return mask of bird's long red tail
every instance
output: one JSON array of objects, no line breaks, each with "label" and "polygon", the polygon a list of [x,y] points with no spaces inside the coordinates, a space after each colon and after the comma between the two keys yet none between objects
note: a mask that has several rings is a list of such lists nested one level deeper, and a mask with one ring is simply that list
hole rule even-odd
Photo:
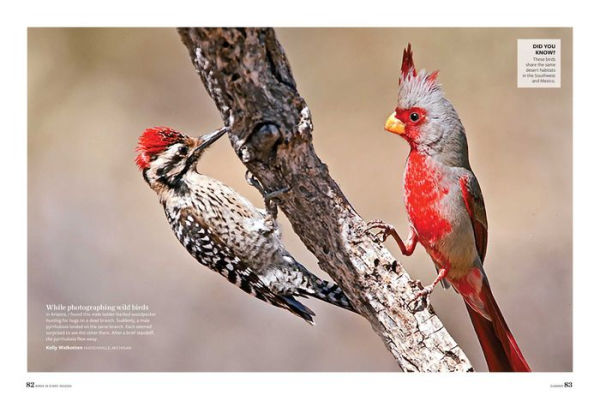
[{"label": "bird's long red tail", "polygon": [[487,319],[476,311],[467,303],[466,304],[469,314],[483,351],[490,372],[530,372],[531,370],[507,325],[493,296],[488,282],[484,278],[481,294],[485,308],[490,316],[491,321]]}]

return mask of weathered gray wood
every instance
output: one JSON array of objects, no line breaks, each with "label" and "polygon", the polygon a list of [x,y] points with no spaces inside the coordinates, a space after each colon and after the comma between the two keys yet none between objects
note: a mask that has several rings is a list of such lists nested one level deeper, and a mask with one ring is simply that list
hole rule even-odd
[{"label": "weathered gray wood", "polygon": [[383,340],[403,371],[472,371],[470,363],[430,307],[415,312],[408,309],[407,304],[415,294],[410,277],[386,249],[361,233],[366,224],[352,207],[336,183],[329,175],[327,167],[317,156],[312,145],[312,125],[310,111],[298,92],[286,57],[272,29],[179,28],[179,33],[204,84],[230,130],[230,140],[235,151],[246,166],[267,190],[272,191],[287,187],[291,189],[280,197],[280,209],[286,214],[296,233],[312,253],[318,258],[319,264],[344,290],[359,313],[369,320],[374,330]]}]

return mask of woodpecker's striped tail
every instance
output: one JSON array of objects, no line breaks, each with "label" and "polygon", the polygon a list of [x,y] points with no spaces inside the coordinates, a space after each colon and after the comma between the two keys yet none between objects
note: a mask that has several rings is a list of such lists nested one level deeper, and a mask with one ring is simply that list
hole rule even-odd
[{"label": "woodpecker's striped tail", "polygon": [[305,290],[306,294],[331,304],[351,311],[356,312],[344,292],[337,284],[320,279],[309,272],[310,276],[310,287]]},{"label": "woodpecker's striped tail", "polygon": [[273,300],[269,299],[268,301],[274,305],[286,309],[295,315],[302,318],[308,323],[312,325],[315,324],[312,317],[316,314],[310,309],[298,301],[292,296],[278,296]]}]

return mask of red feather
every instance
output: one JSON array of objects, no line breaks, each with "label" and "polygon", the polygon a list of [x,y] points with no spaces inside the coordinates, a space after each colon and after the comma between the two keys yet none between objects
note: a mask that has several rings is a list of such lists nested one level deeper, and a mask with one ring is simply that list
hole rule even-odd
[{"label": "red feather", "polygon": [[426,162],[426,157],[415,151],[411,151],[408,159],[405,176],[405,192],[407,211],[416,230],[419,234],[420,241],[427,247],[427,243],[436,242],[442,237],[452,230],[451,224],[439,212],[437,205],[443,197],[448,194],[448,188],[437,184],[441,181],[441,171],[433,169],[431,165]]},{"label": "red feather", "polygon": [[439,70],[437,70],[433,72],[426,77],[427,82],[434,83],[437,79],[439,72]]},{"label": "red feather", "polygon": [[177,131],[167,127],[153,127],[145,130],[139,138],[136,151],[139,152],[135,160],[140,169],[144,169],[149,167],[151,157],[162,152],[171,144],[182,140],[183,135]]},{"label": "red feather", "polygon": [[401,71],[401,80],[406,79],[412,68],[412,74],[414,78],[417,75],[413,60],[413,55],[410,42],[407,47],[403,52],[403,57]]},{"label": "red feather", "polygon": [[476,311],[466,304],[470,317],[483,351],[486,361],[491,372],[530,372],[531,370],[506,323],[494,298],[487,279],[484,279],[481,294],[486,310],[490,316],[491,320],[488,320]]},{"label": "red feather", "polygon": [[[483,351],[490,372],[505,372],[509,371],[520,372],[530,372],[531,370],[504,319],[491,291],[487,278],[483,277],[482,287],[479,294],[470,294],[470,296],[476,296],[483,305],[491,320],[487,319],[474,309],[469,303],[465,302],[470,317]],[[474,210],[475,202],[482,202],[472,195],[467,184],[466,177],[461,177],[460,182],[464,203],[472,222],[475,238],[475,244],[482,263],[485,257],[487,245],[487,227],[476,218]]]}]

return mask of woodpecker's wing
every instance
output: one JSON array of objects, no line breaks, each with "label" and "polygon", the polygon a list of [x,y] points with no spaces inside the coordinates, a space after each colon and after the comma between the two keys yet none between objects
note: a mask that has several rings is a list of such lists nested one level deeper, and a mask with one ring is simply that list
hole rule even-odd
[{"label": "woodpecker's wing", "polygon": [[178,239],[196,260],[225,277],[231,282],[246,292],[264,301],[285,309],[313,324],[314,312],[290,296],[279,295],[275,293],[261,281],[260,277],[245,263],[236,256],[225,245],[219,237],[215,235],[199,214],[191,207],[186,207],[179,210],[170,222]]},{"label": "woodpecker's wing", "polygon": [[475,237],[476,247],[482,264],[486,255],[488,232],[488,228],[485,207],[481,190],[477,180],[473,173],[470,172],[462,176],[460,180],[461,189],[466,208],[471,220]]}]

